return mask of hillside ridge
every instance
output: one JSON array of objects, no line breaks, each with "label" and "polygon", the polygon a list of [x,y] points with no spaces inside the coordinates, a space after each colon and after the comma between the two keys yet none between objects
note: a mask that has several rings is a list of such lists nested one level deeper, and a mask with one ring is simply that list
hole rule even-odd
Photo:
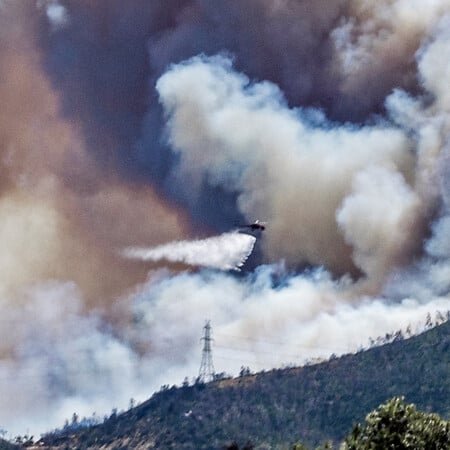
[{"label": "hillside ridge", "polygon": [[220,380],[205,384],[164,387],[145,402],[121,414],[113,414],[103,424],[75,431],[70,430],[47,434],[39,443],[39,448],[48,449],[79,448],[104,449],[137,448],[219,449],[231,442],[245,443],[251,442],[258,448],[288,448],[294,442],[316,445],[327,440],[340,441],[356,422],[362,421],[367,413],[393,396],[403,396],[422,410],[437,413],[446,418],[450,418],[450,321],[419,335],[380,346],[313,365],[267,371],[227,380]]}]

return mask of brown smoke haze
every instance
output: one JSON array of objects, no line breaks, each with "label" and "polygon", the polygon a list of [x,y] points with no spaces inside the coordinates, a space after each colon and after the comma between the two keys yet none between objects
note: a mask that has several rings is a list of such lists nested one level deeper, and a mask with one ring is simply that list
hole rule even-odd
[{"label": "brown smoke haze", "polygon": [[39,50],[33,43],[35,23],[25,2],[10,2],[3,6],[2,33],[10,37],[1,51],[0,117],[2,188],[0,206],[4,219],[1,226],[2,256],[2,287],[14,288],[26,283],[47,279],[75,280],[87,297],[101,299],[107,294],[116,295],[139,279],[122,259],[115,257],[116,249],[132,243],[156,244],[183,236],[182,217],[149,187],[127,183],[108,169],[104,170],[88,153],[80,128],[76,122],[65,119],[61,113],[60,96],[53,88],[41,65]]},{"label": "brown smoke haze", "polygon": [[[213,350],[217,372],[236,373],[242,365],[263,369],[356,350],[375,337],[410,326],[419,333],[427,315],[450,310],[450,90],[450,5],[449,1],[365,0],[231,0],[130,0],[0,0],[0,399],[0,426],[11,433],[46,432],[73,415],[107,414],[113,407],[126,407],[130,398],[144,399],[160,386],[196,376],[200,357],[199,339],[205,318],[212,321],[216,346]],[[246,272],[240,275],[196,266],[233,267],[253,249],[254,239],[236,232],[236,226],[258,219],[269,222]],[[122,252],[130,246],[142,261],[125,258]]]}]

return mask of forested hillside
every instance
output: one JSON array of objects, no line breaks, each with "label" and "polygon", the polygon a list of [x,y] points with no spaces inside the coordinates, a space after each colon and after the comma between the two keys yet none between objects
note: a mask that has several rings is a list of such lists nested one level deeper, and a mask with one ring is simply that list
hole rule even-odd
[{"label": "forested hillside", "polygon": [[14,445],[3,439],[0,439],[0,450],[13,450],[18,448],[18,447]]},{"label": "forested hillside", "polygon": [[330,439],[335,442],[342,440],[350,431],[356,421],[362,422],[367,413],[393,396],[405,396],[406,401],[415,403],[420,410],[437,413],[446,418],[450,417],[450,323],[448,322],[408,340],[400,340],[353,355],[348,355],[315,365],[248,375],[237,378],[190,386],[163,388],[144,403],[122,414],[111,416],[104,424],[80,430],[49,434],[39,443],[46,448],[141,448],[217,449],[235,441],[241,446],[250,442],[257,448],[289,448],[295,442],[316,445]]}]

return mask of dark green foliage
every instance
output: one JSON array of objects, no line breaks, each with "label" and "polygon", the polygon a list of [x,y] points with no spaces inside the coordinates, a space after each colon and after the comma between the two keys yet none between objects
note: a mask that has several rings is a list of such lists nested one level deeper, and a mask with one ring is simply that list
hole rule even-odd
[{"label": "dark green foliage", "polygon": [[310,450],[307,447],[300,443],[297,443],[293,445],[292,450]]},{"label": "dark green foliage", "polygon": [[253,450],[254,448],[252,444],[246,444],[245,446],[241,447],[235,442],[234,442],[229,445],[224,446],[224,450]]},{"label": "dark green foliage", "polygon": [[114,449],[124,445],[134,449],[144,443],[147,448],[179,449],[184,450],[221,449],[234,442],[241,448],[251,441],[255,449],[289,449],[295,441],[314,447],[328,440],[341,442],[356,422],[362,422],[367,413],[393,396],[403,396],[426,413],[432,411],[446,417],[450,416],[450,323],[446,323],[410,340],[398,339],[391,344],[339,358],[317,365],[245,375],[234,379],[225,379],[206,384],[198,383],[177,388],[166,386],[147,401],[125,413],[112,416],[101,425],[74,431],[47,435],[43,440],[47,445],[62,445],[67,443],[72,448],[97,448],[114,443]]},{"label": "dark green foliage", "polygon": [[18,450],[20,447],[2,439],[0,439],[0,450]]},{"label": "dark green foliage", "polygon": [[406,404],[402,398],[395,398],[377,408],[366,417],[366,425],[357,425],[346,439],[344,449],[349,450],[379,450],[389,449],[402,450],[441,450],[450,448],[450,422],[442,419],[436,414],[423,413],[417,410],[414,404]]}]

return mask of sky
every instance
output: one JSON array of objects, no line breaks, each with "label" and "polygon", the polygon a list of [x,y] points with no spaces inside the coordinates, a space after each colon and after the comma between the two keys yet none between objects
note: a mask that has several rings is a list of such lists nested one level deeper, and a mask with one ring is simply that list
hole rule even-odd
[{"label": "sky", "polygon": [[[438,323],[450,308],[450,90],[450,0],[385,0],[170,0],[149,2],[145,0],[0,0],[0,408],[0,427],[10,435],[32,432],[35,436],[62,425],[67,417],[108,414],[113,408],[126,408],[131,398],[142,401],[161,387],[197,377],[201,359],[201,338],[205,321],[211,320],[215,371],[236,375],[242,366],[259,370],[311,361],[368,347],[370,340],[400,330],[422,331],[428,316]],[[268,223],[257,239],[238,232],[240,226],[258,219]]]}]

